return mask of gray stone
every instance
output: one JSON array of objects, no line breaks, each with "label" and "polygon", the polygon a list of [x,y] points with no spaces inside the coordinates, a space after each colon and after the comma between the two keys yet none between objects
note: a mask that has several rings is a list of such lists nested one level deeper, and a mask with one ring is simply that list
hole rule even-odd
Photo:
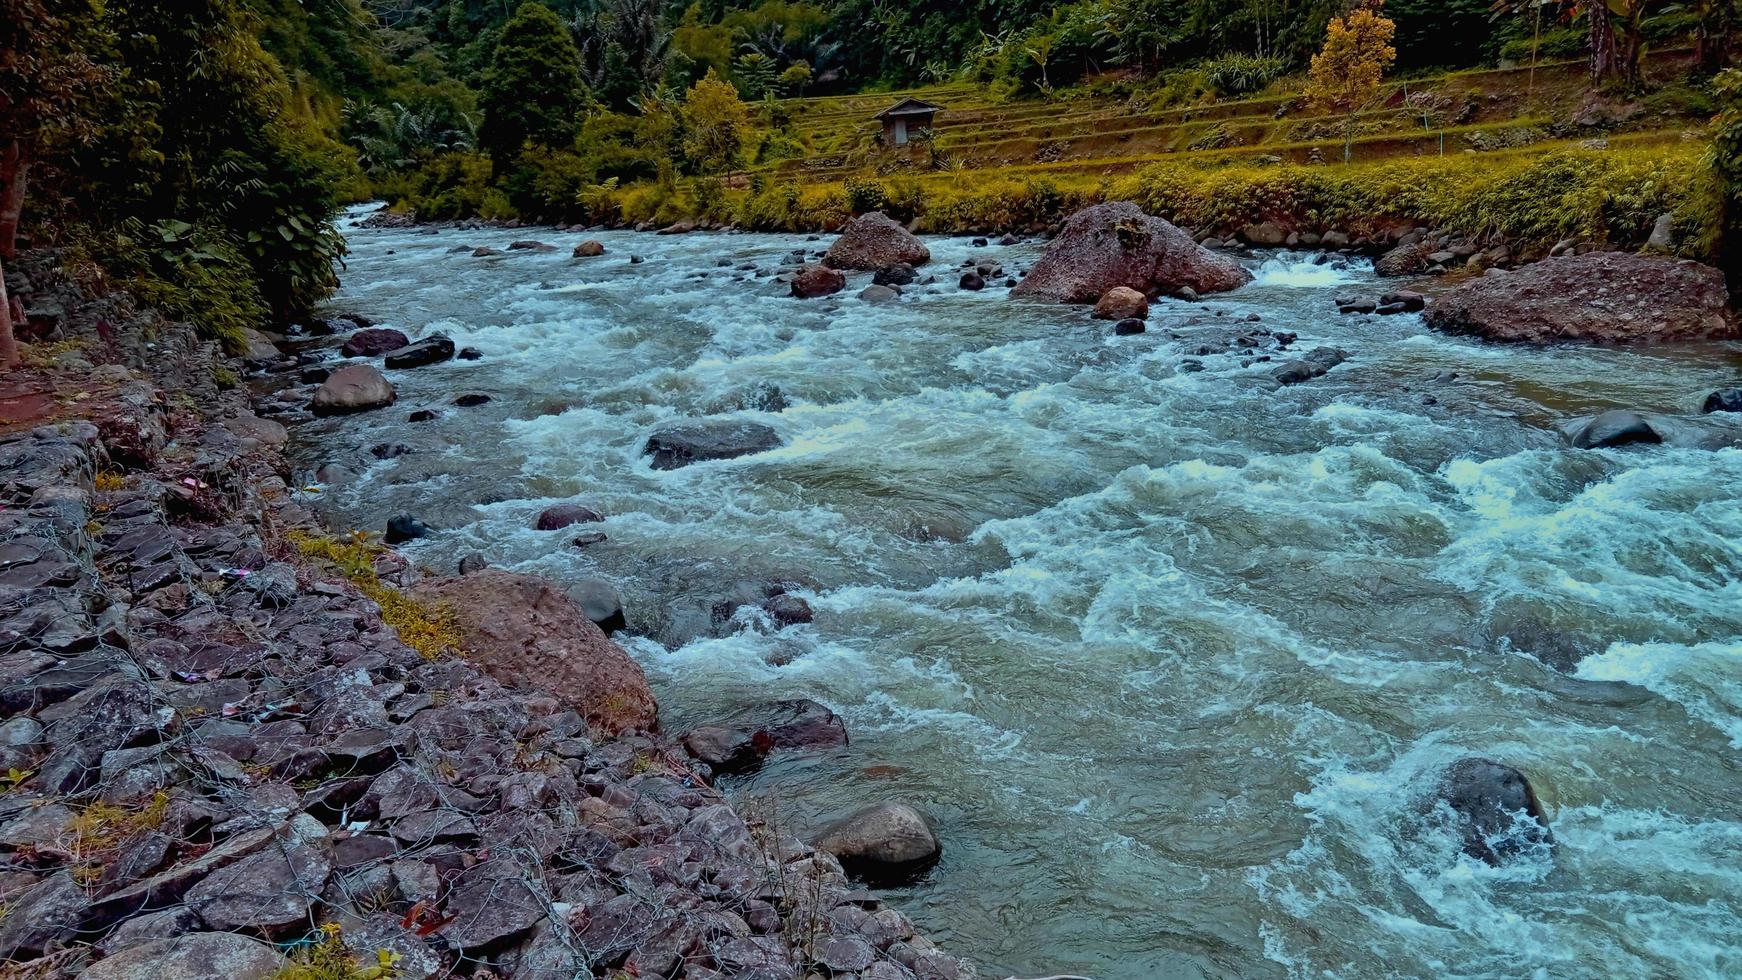
[{"label": "gray stone", "polygon": [[836,857],[848,873],[875,883],[909,880],[935,863],[941,855],[942,847],[925,816],[912,806],[896,802],[884,802],[863,807],[824,827],[815,837],[814,846]]},{"label": "gray stone", "polygon": [[266,980],[276,975],[285,965],[285,960],[271,945],[246,936],[227,932],[203,932],[130,944],[86,969],[80,976],[84,980]]},{"label": "gray stone", "polygon": [[653,456],[652,468],[664,470],[676,469],[696,462],[737,458],[770,450],[781,445],[781,438],[772,428],[758,423],[739,420],[722,419],[718,420],[700,420],[669,425],[656,430],[649,438],[642,453]]}]

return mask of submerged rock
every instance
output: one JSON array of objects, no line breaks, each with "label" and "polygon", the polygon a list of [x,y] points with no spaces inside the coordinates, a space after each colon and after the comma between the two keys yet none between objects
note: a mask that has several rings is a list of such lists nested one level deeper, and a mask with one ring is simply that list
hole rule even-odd
[{"label": "submerged rock", "polygon": [[1709,414],[1722,412],[1729,413],[1742,413],[1742,388],[1728,388],[1715,391],[1706,398],[1701,409],[1702,413]]},{"label": "submerged rock", "polygon": [[1118,336],[1128,336],[1146,333],[1146,325],[1143,319],[1130,318],[1121,320],[1115,324],[1114,333]]},{"label": "submerged rock", "polygon": [[881,286],[903,286],[911,284],[917,279],[917,273],[913,267],[905,262],[900,262],[877,269],[873,277],[873,284]]},{"label": "submerged rock", "polygon": [[959,288],[970,291],[978,291],[985,288],[985,280],[977,270],[968,270],[962,274],[959,280]]},{"label": "submerged rock", "polygon": [[1463,852],[1492,865],[1497,865],[1527,849],[1553,843],[1552,833],[1533,788],[1523,773],[1512,766],[1482,758],[1473,757],[1458,760],[1445,771],[1438,789],[1438,797],[1453,811],[1463,838]]},{"label": "submerged rock", "polygon": [[538,516],[535,523],[535,529],[540,531],[557,530],[579,523],[599,522],[604,520],[604,516],[592,509],[578,504],[559,504],[545,509]]},{"label": "submerged rock", "polygon": [[643,454],[652,456],[652,468],[665,470],[676,469],[700,461],[729,459],[762,452],[781,446],[781,438],[771,427],[757,423],[740,420],[722,419],[679,423],[660,428],[651,435],[643,450]]},{"label": "submerged rock", "polygon": [[433,531],[429,526],[417,518],[407,515],[399,515],[388,520],[383,540],[389,544],[398,544],[428,536]]},{"label": "submerged rock", "polygon": [[1176,293],[1187,286],[1197,294],[1232,290],[1251,281],[1251,274],[1231,258],[1203,249],[1187,232],[1162,219],[1146,214],[1132,202],[1114,202],[1092,206],[1072,216],[1038,263],[1013,290],[1013,295],[1070,303],[1092,303],[1113,287],[1126,286],[1146,295]]},{"label": "submerged rock", "polygon": [[1593,252],[1549,258],[1508,272],[1495,270],[1441,294],[1424,315],[1427,325],[1446,332],[1472,334],[1489,340],[1532,343],[1572,342],[1613,345],[1664,343],[1734,336],[1735,329],[1726,307],[1727,293],[1724,278],[1717,269],[1696,262],[1616,252]]},{"label": "submerged rock", "polygon": [[901,263],[911,266],[922,265],[931,259],[929,248],[904,227],[880,212],[870,212],[852,220],[824,255],[823,262],[829,268],[868,271],[878,270]]},{"label": "submerged rock", "polygon": [[619,592],[610,582],[597,578],[587,578],[576,582],[567,589],[567,593],[590,621],[608,635],[627,627],[626,618]]},{"label": "submerged rock", "polygon": [[924,815],[912,806],[896,802],[884,802],[863,807],[824,827],[814,838],[813,846],[837,857],[848,874],[874,884],[896,884],[911,880],[936,863],[942,852],[942,846]]},{"label": "submerged rock", "polygon": [[865,303],[878,304],[892,302],[902,295],[899,289],[888,285],[874,284],[866,287],[858,294],[857,298]]},{"label": "submerged rock", "polygon": [[1582,422],[1568,432],[1569,439],[1574,447],[1583,449],[1606,448],[1635,444],[1659,444],[1664,441],[1663,437],[1646,417],[1632,411],[1612,410]]}]

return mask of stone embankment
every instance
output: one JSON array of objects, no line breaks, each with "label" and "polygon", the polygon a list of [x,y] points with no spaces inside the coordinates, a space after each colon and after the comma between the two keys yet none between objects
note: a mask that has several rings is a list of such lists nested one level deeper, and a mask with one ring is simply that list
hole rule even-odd
[{"label": "stone embankment", "polygon": [[[356,977],[645,978],[829,978],[954,980],[975,975],[845,874],[836,856],[798,839],[777,811],[735,805],[714,786],[710,768],[651,728],[656,710],[639,670],[592,624],[513,575],[434,581],[391,550],[371,541],[332,537],[287,480],[281,425],[255,416],[227,361],[181,326],[157,324],[151,347],[97,336],[5,379],[0,428],[0,958],[9,977],[270,979],[299,957],[352,957]],[[443,604],[496,586],[488,601],[551,635],[521,646]],[[87,323],[135,322],[60,310],[55,329],[65,338]],[[572,657],[557,684],[539,686],[536,657]],[[759,754],[787,745],[759,728],[746,734]],[[786,710],[827,730],[820,705]],[[475,631],[494,660],[464,658]]]}]

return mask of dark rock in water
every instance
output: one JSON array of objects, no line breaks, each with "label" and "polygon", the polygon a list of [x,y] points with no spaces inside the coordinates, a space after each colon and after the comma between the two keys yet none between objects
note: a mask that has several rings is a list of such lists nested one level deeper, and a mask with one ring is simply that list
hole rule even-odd
[{"label": "dark rock in water", "polygon": [[1059,237],[1050,243],[1045,254],[1014,290],[1012,294],[1068,303],[1095,303],[1110,289],[1124,285],[1146,295],[1175,293],[1187,286],[1197,293],[1228,291],[1251,282],[1252,274],[1230,257],[1204,249],[1188,233],[1163,219],[1147,214],[1132,202],[1110,202],[1081,210],[1070,218]]},{"label": "dark rock in water", "polygon": [[1317,348],[1302,358],[1285,363],[1271,370],[1271,377],[1283,386],[1297,384],[1323,376],[1331,369],[1347,360],[1347,353],[1337,348]]},{"label": "dark rock in water", "polygon": [[382,460],[394,459],[406,455],[412,454],[416,452],[413,448],[403,443],[382,443],[371,447],[370,452],[375,458]]},{"label": "dark rock in water", "polygon": [[998,245],[1003,246],[1012,246],[1020,243],[1021,239],[1013,233],[1007,233],[999,239]]},{"label": "dark rock in water", "polygon": [[573,250],[572,255],[577,258],[597,257],[605,254],[606,250],[603,244],[596,240],[586,240],[576,245]]},{"label": "dark rock in water", "polygon": [[1650,421],[1638,413],[1622,410],[1612,410],[1590,419],[1569,432],[1570,441],[1575,448],[1587,449],[1616,447],[1635,444],[1660,444],[1665,440]]},{"label": "dark rock in water", "polygon": [[490,395],[479,393],[470,393],[457,396],[451,403],[459,407],[477,407],[488,403],[493,400]]},{"label": "dark rock in water", "polygon": [[474,347],[467,347],[459,350],[456,355],[457,359],[468,361],[473,361],[481,359],[483,355],[479,349]]},{"label": "dark rock in water", "polygon": [[596,544],[602,543],[608,540],[608,536],[602,532],[589,532],[576,536],[571,543],[577,547],[587,547]]},{"label": "dark rock in water", "polygon": [[652,433],[642,453],[653,456],[652,468],[666,470],[675,469],[695,462],[736,458],[766,451],[781,446],[781,438],[772,428],[758,423],[736,420],[723,419],[686,422],[663,427]]},{"label": "dark rock in water", "polygon": [[1127,336],[1141,334],[1146,332],[1146,325],[1144,320],[1136,318],[1121,319],[1114,327],[1114,334],[1120,336]]},{"label": "dark rock in water", "polygon": [[1410,311],[1405,304],[1399,303],[1382,303],[1377,306],[1373,312],[1378,315],[1386,316],[1402,314]]},{"label": "dark rock in water", "polygon": [[1201,361],[1191,358],[1182,360],[1179,369],[1181,373],[1198,373],[1206,370],[1204,365]]},{"label": "dark rock in water", "polygon": [[568,588],[567,593],[569,597],[590,621],[608,635],[626,627],[626,619],[619,592],[612,584],[602,579],[589,578],[580,580]]},{"label": "dark rock in water", "polygon": [[857,296],[859,300],[871,304],[880,304],[894,301],[902,295],[900,289],[892,286],[874,284],[864,288]]},{"label": "dark rock in water", "polygon": [[1463,852],[1494,866],[1528,849],[1553,843],[1552,833],[1534,790],[1525,775],[1516,768],[1491,760],[1472,757],[1458,760],[1447,769],[1441,780],[1438,794],[1456,816],[1463,838]]},{"label": "dark rock in water", "polygon": [[796,298],[817,298],[833,294],[845,288],[846,282],[845,275],[839,271],[819,265],[811,265],[805,267],[794,276],[790,284],[790,295]]},{"label": "dark rock in water", "polygon": [[716,773],[740,773],[750,771],[760,766],[765,754],[751,733],[735,728],[723,726],[701,726],[683,736],[683,744],[690,755],[712,767]]},{"label": "dark rock in water", "polygon": [[799,597],[786,594],[781,594],[768,599],[761,605],[764,610],[777,625],[781,627],[812,622],[814,617],[813,611],[806,601]]},{"label": "dark rock in water", "polygon": [[853,218],[824,255],[823,263],[831,268],[868,271],[881,269],[898,264],[918,266],[930,260],[930,250],[901,224],[876,211]]},{"label": "dark rock in water", "polygon": [[972,247],[980,248],[987,247],[989,243],[988,239],[984,237],[977,237],[972,239],[970,243]]},{"label": "dark rock in water", "polygon": [[387,354],[384,360],[385,366],[391,369],[403,369],[443,362],[452,358],[455,352],[455,346],[452,340],[445,335],[438,333],[395,350]]},{"label": "dark rock in water", "polygon": [[397,544],[424,537],[432,533],[432,529],[421,521],[408,515],[400,515],[389,519],[383,539],[387,544]]},{"label": "dark rock in water", "polygon": [[409,338],[401,331],[389,328],[366,328],[358,331],[348,338],[341,348],[341,353],[348,357],[371,357],[378,356],[403,347],[409,343]]},{"label": "dark rock in water", "polygon": [[423,422],[435,420],[440,417],[440,413],[432,409],[421,409],[414,411],[408,415],[407,421],[413,423]]},{"label": "dark rock in water", "polygon": [[985,286],[984,278],[975,270],[969,270],[962,275],[959,280],[959,287],[964,290],[975,291],[982,290]]},{"label": "dark rock in water", "polygon": [[473,257],[488,257],[499,256],[505,254],[499,250],[488,247],[476,247],[471,253]]},{"label": "dark rock in water", "polygon": [[593,509],[575,504],[559,504],[546,509],[538,515],[535,524],[535,530],[544,531],[562,529],[577,523],[587,523],[604,521],[604,517]]},{"label": "dark rock in water", "polygon": [[942,847],[925,816],[912,806],[895,802],[883,802],[861,808],[824,827],[813,839],[813,846],[835,856],[849,875],[874,884],[897,884],[912,880],[934,864],[941,857]]},{"label": "dark rock in water", "polygon": [[1716,269],[1696,262],[1617,252],[1594,252],[1545,259],[1510,271],[1492,270],[1439,295],[1424,314],[1428,326],[1451,333],[1472,334],[1489,340],[1543,344],[1563,342],[1630,345],[1732,337],[1737,332],[1727,309],[1728,294],[1723,275]]},{"label": "dark rock in water", "polygon": [[1346,299],[1338,298],[1338,313],[1345,314],[1364,314],[1376,312],[1380,304],[1376,298],[1370,297],[1354,297]]},{"label": "dark rock in water", "polygon": [[458,573],[463,576],[480,572],[488,568],[488,563],[481,555],[469,554],[461,559],[458,565]]},{"label": "dark rock in water", "polygon": [[1707,397],[1702,406],[1701,412],[1707,414],[1721,412],[1742,413],[1742,388],[1728,388],[1715,391]]},{"label": "dark rock in water", "polygon": [[304,367],[299,373],[298,379],[301,384],[320,384],[326,381],[331,374],[331,369],[318,366]]},{"label": "dark rock in water", "polygon": [[1405,312],[1418,312],[1426,308],[1426,298],[1422,293],[1404,290],[1387,293],[1380,297],[1380,305],[1385,306],[1401,306]]},{"label": "dark rock in water", "polygon": [[917,273],[911,265],[904,262],[881,267],[875,271],[873,278],[873,284],[881,286],[900,286],[912,284],[917,278]]},{"label": "dark rock in water", "polygon": [[509,251],[525,251],[546,252],[555,250],[553,246],[534,240],[519,240],[510,243],[507,247]]},{"label": "dark rock in water", "polygon": [[734,389],[724,397],[712,403],[708,412],[715,414],[723,414],[738,411],[755,411],[778,413],[787,409],[789,404],[781,388],[775,384],[764,380]]},{"label": "dark rock in water", "polygon": [[753,709],[735,716],[730,725],[749,731],[766,745],[769,750],[816,750],[848,745],[849,739],[843,720],[826,706],[809,699],[780,700],[763,708]]},{"label": "dark rock in water", "polygon": [[644,257],[637,255],[630,255],[629,261],[631,265],[641,264],[645,261]]}]

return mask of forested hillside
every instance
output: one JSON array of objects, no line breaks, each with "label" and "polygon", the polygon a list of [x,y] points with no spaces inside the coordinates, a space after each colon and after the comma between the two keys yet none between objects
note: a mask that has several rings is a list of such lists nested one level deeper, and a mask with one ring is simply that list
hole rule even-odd
[{"label": "forested hillside", "polygon": [[[1542,147],[1559,138],[1656,133],[1683,199],[1644,201],[1637,209],[1693,207],[1687,129],[1699,129],[1718,107],[1712,78],[1730,59],[1734,0],[1501,0],[1088,0],[945,4],[924,0],[767,0],[752,4],[640,0],[5,0],[0,5],[0,130],[7,134],[0,258],[10,257],[20,221],[28,243],[64,245],[176,313],[237,344],[243,327],[302,312],[329,290],[342,245],[328,221],[342,202],[378,197],[427,221],[468,217],[574,222],[703,219],[763,228],[813,227],[875,204],[940,230],[1057,221],[1065,207],[1108,196],[1110,180],[1162,162],[1189,161],[1186,178],[1149,179],[1134,190],[1165,206],[1163,187],[1255,161],[1376,163],[1398,157]],[[939,130],[917,130],[912,147],[886,147],[869,116],[891,99],[847,97],[913,89],[946,104]],[[1359,16],[1385,29],[1347,42],[1341,74],[1367,80],[1340,94],[1309,75]]]}]

